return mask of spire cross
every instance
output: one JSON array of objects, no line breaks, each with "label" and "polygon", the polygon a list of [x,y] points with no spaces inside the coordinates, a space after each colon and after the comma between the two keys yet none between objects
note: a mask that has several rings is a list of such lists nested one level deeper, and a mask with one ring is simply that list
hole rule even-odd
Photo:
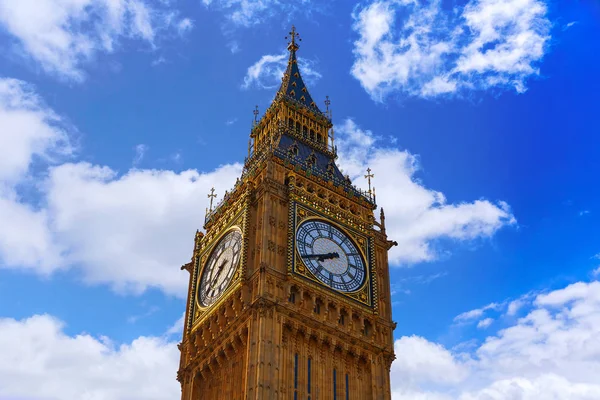
[{"label": "spire cross", "polygon": [[371,178],[374,178],[374,174],[371,174],[371,171],[373,171],[369,168],[367,168],[367,173],[364,177],[368,180],[369,194],[373,193],[372,192],[371,185]]},{"label": "spire cross", "polygon": [[326,113],[329,114],[329,107],[331,103],[331,102],[328,95],[327,95],[325,100],[324,102],[326,106]]},{"label": "spire cross", "polygon": [[210,211],[212,211],[213,207],[213,199],[217,197],[216,193],[215,195],[214,193],[215,189],[213,188],[215,187],[211,188],[211,193],[206,196],[210,199]]},{"label": "spire cross", "polygon": [[288,50],[292,51],[296,51],[299,47],[296,43],[296,39],[298,39],[298,42],[302,40],[296,30],[295,26],[293,25],[292,24],[292,28],[290,32],[289,31],[289,36],[286,36],[285,39],[289,39],[290,41],[288,44]]},{"label": "spire cross", "polygon": [[255,107],[255,110],[253,110],[254,120],[254,124],[256,125],[258,121],[257,122],[258,113],[259,115],[258,106],[257,104]]}]

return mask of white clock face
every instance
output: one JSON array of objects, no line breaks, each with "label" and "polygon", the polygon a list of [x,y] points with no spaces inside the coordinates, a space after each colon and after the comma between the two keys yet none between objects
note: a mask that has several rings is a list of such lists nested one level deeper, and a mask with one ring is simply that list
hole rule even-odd
[{"label": "white clock face", "polygon": [[201,277],[198,294],[198,300],[201,305],[206,307],[212,305],[221,295],[227,288],[232,279],[240,261],[241,250],[242,246],[242,236],[240,231],[233,230],[228,233],[217,243],[205,265]]},{"label": "white clock face", "polygon": [[350,292],[358,290],[364,283],[366,275],[366,269],[364,260],[357,247],[349,236],[328,222],[317,220],[308,220],[299,226],[296,235],[296,247],[305,265],[322,283],[336,290],[343,292]]}]

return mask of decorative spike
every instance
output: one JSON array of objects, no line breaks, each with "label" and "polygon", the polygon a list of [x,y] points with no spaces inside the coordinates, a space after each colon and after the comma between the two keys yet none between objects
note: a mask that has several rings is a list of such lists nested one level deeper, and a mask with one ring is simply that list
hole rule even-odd
[{"label": "decorative spike", "polygon": [[210,210],[212,213],[213,205],[213,201],[217,196],[215,193],[214,195],[215,189],[213,186],[211,189],[210,195],[209,193],[207,197],[210,199]]},{"label": "decorative spike", "polygon": [[373,176],[375,175],[371,173],[371,171],[370,167],[368,168],[367,169],[367,174],[364,176],[368,181],[369,192],[368,190],[369,195],[371,195],[371,178],[375,177]]},{"label": "decorative spike", "polygon": [[254,119],[254,123],[253,125],[255,126],[257,124],[258,120],[257,118],[259,113],[258,106],[259,105],[256,105],[254,110],[253,111]]}]

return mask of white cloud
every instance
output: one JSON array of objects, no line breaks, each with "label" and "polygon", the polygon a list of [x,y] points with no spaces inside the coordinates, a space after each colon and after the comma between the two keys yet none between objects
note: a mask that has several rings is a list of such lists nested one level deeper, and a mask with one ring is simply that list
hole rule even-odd
[{"label": "white cloud", "polygon": [[563,26],[563,31],[564,31],[570,28],[579,23],[579,21],[572,21],[568,23]]},{"label": "white cloud", "polygon": [[485,329],[489,327],[494,321],[494,319],[492,318],[486,318],[478,322],[477,327],[477,328],[481,329]]},{"label": "white cloud", "polygon": [[[187,285],[186,274],[179,271],[178,266],[188,261],[191,256],[194,232],[203,225],[208,190],[214,186],[221,195],[231,187],[241,172],[241,164],[224,165],[211,172],[201,173],[193,169],[177,173],[172,171],[133,169],[121,175],[108,167],[80,162],[48,167],[48,161],[65,161],[57,156],[69,156],[72,152],[67,131],[62,127],[60,118],[41,102],[32,88],[19,81],[0,79],[0,123],[2,128],[0,154],[0,176],[0,268],[26,268],[45,275],[61,269],[72,268],[78,270],[87,282],[108,283],[118,290],[140,292],[149,287],[156,287],[170,294],[185,296]],[[47,161],[39,168],[47,168],[34,185],[29,181],[32,165],[37,158]],[[31,187],[37,198],[22,198],[16,189],[18,185]]]},{"label": "white cloud", "polygon": [[22,320],[0,317],[0,398],[30,398],[54,400],[69,399],[133,400],[172,399],[180,396],[180,388],[176,378],[179,360],[179,352],[175,343],[159,337],[140,337],[129,343],[116,345],[105,337],[97,338],[84,333],[72,336],[65,334],[63,322],[47,315],[36,315]]},{"label": "white cloud", "polygon": [[374,184],[377,190],[377,199],[380,206],[385,210],[387,233],[389,238],[398,242],[398,246],[392,248],[390,255],[390,262],[407,264],[432,260],[438,256],[433,246],[435,241],[445,238],[461,241],[468,241],[492,236],[501,227],[516,223],[508,205],[501,201],[494,204],[487,200],[480,199],[470,202],[448,204],[442,193],[424,187],[415,176],[420,169],[417,157],[409,152],[379,145],[378,138],[369,131],[363,130],[350,119],[337,128],[337,142],[341,166],[358,186],[366,188],[365,171],[369,166],[375,173]]},{"label": "white cloud", "polygon": [[545,53],[550,36],[550,24],[546,17],[546,5],[540,0],[471,0],[463,7],[458,6],[451,10],[443,9],[440,0],[432,0],[428,2],[376,0],[354,12],[354,30],[360,35],[354,47],[355,61],[351,72],[375,101],[382,101],[389,95],[396,92],[411,96],[430,97],[461,93],[465,91],[487,89],[493,87],[509,87],[519,92],[526,91],[526,79],[539,74],[538,65]]},{"label": "white cloud", "polygon": [[68,134],[64,128],[60,117],[44,105],[42,101],[31,86],[22,81],[14,79],[0,78],[0,126],[2,130],[0,137],[0,182],[6,183],[14,183],[22,179],[28,173],[32,158],[42,158],[46,160],[51,160],[58,156],[71,155],[73,151]]},{"label": "white cloud", "polygon": [[275,17],[284,21],[288,21],[295,15],[299,13],[308,14],[314,11],[318,10],[318,5],[313,4],[310,0],[241,0],[202,0],[205,6],[222,11],[230,24],[236,27],[250,27],[264,22]]},{"label": "white cloud", "polygon": [[19,44],[20,53],[29,57],[40,65],[44,71],[64,79],[81,82],[85,77],[84,65],[88,63],[100,52],[113,52],[122,38],[132,38],[141,40],[153,49],[157,33],[172,28],[180,32],[191,29],[191,21],[187,19],[178,19],[176,11],[169,9],[166,3],[155,2],[151,5],[149,0],[0,0],[0,26]]},{"label": "white cloud", "polygon": [[520,299],[514,300],[509,303],[507,310],[507,315],[512,316],[516,315],[517,312],[525,305],[525,301],[521,298]]},{"label": "white cloud", "polygon": [[[535,296],[533,308],[525,317],[518,319],[515,323],[486,338],[480,346],[471,352],[460,353],[449,350],[440,345],[415,336],[402,338],[396,341],[397,360],[392,364],[393,399],[423,398],[428,399],[489,400],[517,400],[552,399],[587,400],[600,398],[600,386],[597,380],[597,372],[600,368],[600,282],[579,282],[562,289]],[[408,349],[406,343],[412,343]]]},{"label": "white cloud", "polygon": [[[271,55],[264,55],[255,63],[249,67],[245,76],[244,81],[241,87],[244,89],[254,87],[262,89],[269,89],[278,88],[281,84],[281,78],[286,70],[289,54],[287,51],[281,54]],[[305,59],[298,57],[299,67],[302,73],[302,77],[307,85],[311,85],[321,78],[321,74],[315,70],[315,61]]]},{"label": "white cloud", "polygon": [[181,317],[167,330],[166,335],[177,335],[181,336],[183,332],[185,316],[184,312]]},{"label": "white cloud", "polygon": [[472,320],[477,319],[484,315],[485,311],[490,310],[497,310],[503,305],[494,302],[487,305],[481,308],[475,309],[461,313],[454,318],[454,322],[468,321]]},{"label": "white cloud", "polygon": [[31,169],[33,161],[40,160],[51,163],[73,154],[70,138],[60,118],[51,110],[46,107],[30,85],[18,80],[1,78],[0,83],[0,125],[2,129],[0,136],[0,222],[0,260],[9,265],[18,265],[24,268],[36,268],[42,275],[61,266],[61,251],[55,242],[48,225],[49,216],[45,210],[23,202],[17,188],[18,183],[30,180],[33,173]]},{"label": "white cloud", "polygon": [[592,271],[592,275],[595,277],[596,277],[600,276],[600,266],[597,267],[597,268]]},{"label": "white cloud", "polygon": [[186,34],[188,32],[192,30],[194,26],[194,22],[191,19],[187,18],[182,18],[176,25],[178,31],[180,35]]},{"label": "white cloud", "polygon": [[179,173],[163,170],[132,170],[121,176],[109,168],[85,163],[64,164],[51,170],[46,191],[49,212],[53,220],[52,229],[57,239],[69,251],[65,261],[83,271],[86,281],[112,284],[117,290],[140,292],[150,286],[159,288],[167,293],[185,297],[187,286],[187,275],[179,271],[178,267],[189,260],[193,244],[194,231],[202,226],[209,188],[214,186],[220,194],[231,188],[241,172],[241,164],[226,165],[208,173],[200,173],[192,169]]},{"label": "white cloud", "polygon": [[133,165],[138,165],[143,159],[145,155],[149,148],[149,146],[144,144],[139,144],[134,147],[135,152],[135,155],[133,161]]},{"label": "white cloud", "polygon": [[428,341],[421,337],[415,336],[405,337],[395,341],[394,348],[397,357],[392,366],[392,376],[397,376],[402,377],[402,383],[418,384],[424,382],[430,382],[440,384],[449,384],[461,382],[466,376],[468,371],[464,365],[460,362],[447,350],[443,346]]}]

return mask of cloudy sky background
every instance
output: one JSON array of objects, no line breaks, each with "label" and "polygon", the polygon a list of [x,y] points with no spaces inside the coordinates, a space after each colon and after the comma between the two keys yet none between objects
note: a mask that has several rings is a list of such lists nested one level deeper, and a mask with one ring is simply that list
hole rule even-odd
[{"label": "cloudy sky background", "polygon": [[597,116],[600,4],[591,1],[497,0],[442,1],[390,0],[351,2],[252,0],[0,0],[0,400],[76,399],[113,400],[179,398],[179,385],[175,380],[188,276],[178,268],[190,258],[195,230],[201,227],[210,186],[221,196],[240,175],[255,104],[262,112],[271,102],[286,64],[285,35],[294,22],[303,38],[299,54],[303,75],[315,100],[330,96],[342,169],[362,188],[366,167],[373,168],[379,205],[385,208],[389,236],[400,244],[390,252],[397,359],[392,367],[394,399],[598,399],[600,366],[600,184],[600,121]]}]

